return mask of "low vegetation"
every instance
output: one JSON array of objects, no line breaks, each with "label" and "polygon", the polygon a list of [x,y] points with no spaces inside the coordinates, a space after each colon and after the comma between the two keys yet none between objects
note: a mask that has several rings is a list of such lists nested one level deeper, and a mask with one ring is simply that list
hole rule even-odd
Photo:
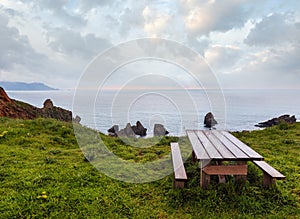
[{"label": "low vegetation", "polygon": [[[110,178],[97,170],[88,160],[94,160],[93,154],[86,154],[86,158],[77,143],[73,130],[72,124],[51,119],[19,120],[0,118],[0,218],[299,218],[300,200],[300,124],[290,125],[282,124],[278,126],[259,131],[233,133],[239,138],[264,156],[267,162],[283,173],[287,177],[285,181],[277,181],[276,186],[268,189],[262,187],[262,172],[250,163],[247,183],[243,184],[236,183],[233,178],[227,178],[228,183],[221,185],[213,180],[208,190],[204,190],[199,187],[199,170],[196,164],[192,163],[190,158],[185,162],[189,180],[185,189],[175,191],[172,187],[172,174],[152,183],[127,183]],[[140,163],[162,159],[170,159],[170,154],[169,142],[174,141],[180,141],[185,153],[189,154],[188,150],[189,146],[186,138],[170,137],[141,139],[129,142],[99,134],[109,150],[122,159],[134,163]],[[137,142],[141,147],[131,147]]]}]

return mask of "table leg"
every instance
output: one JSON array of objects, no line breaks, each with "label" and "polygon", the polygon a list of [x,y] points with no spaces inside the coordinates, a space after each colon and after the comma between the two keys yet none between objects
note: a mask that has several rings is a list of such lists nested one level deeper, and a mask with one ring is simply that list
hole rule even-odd
[{"label": "table leg", "polygon": [[[218,175],[219,181],[219,183],[226,183],[226,180],[225,175]],[[217,161],[217,165],[222,165],[222,161]]]},{"label": "table leg", "polygon": [[192,158],[193,162],[196,162],[197,160],[194,150],[192,152]]},{"label": "table leg", "polygon": [[210,183],[210,175],[209,175],[205,173],[201,170],[201,175],[200,186],[204,189],[208,188],[208,187]]},{"label": "table leg", "polygon": [[[235,176],[236,181],[241,181],[246,182],[247,178],[247,176],[243,175],[239,175]],[[243,165],[247,164],[247,161],[237,161],[237,165]]]},{"label": "table leg", "polygon": [[269,175],[265,173],[263,173],[263,185],[264,187],[268,187],[274,184],[275,184],[275,182],[276,180]]},{"label": "table leg", "polygon": [[204,172],[201,170],[205,167],[203,167],[204,161],[200,161],[200,186],[204,189],[206,189],[210,183],[210,175],[208,175]]},{"label": "table leg", "polygon": [[203,166],[203,162],[200,161],[199,163],[200,169],[200,187],[203,187],[203,179],[202,181],[203,177],[203,171],[202,170]]}]

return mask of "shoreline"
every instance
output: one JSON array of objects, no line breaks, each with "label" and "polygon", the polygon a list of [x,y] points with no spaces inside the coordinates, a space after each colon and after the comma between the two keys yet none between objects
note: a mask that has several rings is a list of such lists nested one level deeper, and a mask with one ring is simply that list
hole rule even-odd
[{"label": "shoreline", "polygon": [[[186,114],[170,110],[163,102],[157,104],[161,105],[162,112],[157,112],[150,109],[145,104],[145,107],[138,105],[136,106],[138,110],[125,108],[125,110],[132,114],[124,116],[128,117],[120,116],[124,110],[122,107],[125,107],[126,102],[117,102],[118,108],[114,107],[111,103],[113,99],[114,91],[109,91],[107,97],[105,94],[103,100],[98,103],[93,111],[85,109],[85,105],[83,100],[82,107],[75,110],[73,108],[73,97],[74,93],[71,91],[53,91],[47,92],[42,92],[8,92],[13,99],[17,99],[35,106],[41,107],[44,100],[50,98],[55,105],[65,109],[72,110],[74,114],[78,115],[82,118],[81,123],[87,126],[94,127],[104,133],[111,127],[113,121],[121,126],[125,126],[127,122],[134,123],[137,119],[147,126],[148,130],[152,128],[147,125],[152,120],[150,116],[158,113],[165,123],[166,128],[175,135],[181,135],[178,124],[182,122],[178,119],[182,116],[184,120],[186,128],[202,128],[202,121],[205,114],[211,110],[204,102],[206,97],[202,95],[202,91],[190,91],[194,94],[193,98],[195,103],[198,103],[198,111],[193,118],[188,110]],[[299,123],[300,113],[300,102],[294,102],[298,97],[299,92],[292,92],[295,90],[281,90],[273,89],[267,92],[262,92],[254,90],[244,90],[240,93],[239,90],[225,90],[226,108],[226,120],[225,129],[230,131],[255,130],[257,129],[253,126],[259,122],[264,121],[273,117],[285,114],[295,114]],[[180,101],[177,105],[184,104]],[[129,91],[132,96],[134,92]],[[216,115],[216,120],[220,117]]]}]

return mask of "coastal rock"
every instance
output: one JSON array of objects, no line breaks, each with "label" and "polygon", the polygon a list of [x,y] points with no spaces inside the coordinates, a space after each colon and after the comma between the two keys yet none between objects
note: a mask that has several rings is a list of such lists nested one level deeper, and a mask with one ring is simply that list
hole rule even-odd
[{"label": "coastal rock", "polygon": [[22,119],[34,119],[42,117],[43,118],[53,118],[61,121],[72,122],[73,118],[72,117],[72,112],[68,110],[63,109],[59,107],[54,106],[51,100],[50,99],[45,101],[44,104],[44,108],[38,108],[29,104],[19,101],[11,99],[9,97],[6,93],[4,89],[0,87],[0,116],[4,117]]},{"label": "coastal rock", "polygon": [[109,129],[107,130],[109,135],[112,136],[117,136],[117,132],[119,132],[119,126],[118,125],[114,125]]},{"label": "coastal rock", "polygon": [[117,132],[117,136],[120,137],[125,137],[132,138],[137,136],[135,134],[131,127],[131,124],[129,123],[127,123],[126,127]]},{"label": "coastal rock", "polygon": [[210,128],[216,125],[217,123],[217,122],[214,117],[212,113],[210,112],[206,114],[204,119],[204,123],[205,127]]},{"label": "coastal rock", "polygon": [[154,127],[154,133],[153,131],[154,136],[164,136],[170,133],[166,130],[166,128],[161,124],[155,124]]},{"label": "coastal rock", "polygon": [[82,118],[77,115],[73,120],[73,122],[78,123],[80,123],[81,119]]},{"label": "coastal rock", "polygon": [[61,121],[72,122],[73,120],[72,116],[72,112],[68,110],[63,109],[59,107],[54,106],[51,108],[43,108],[39,110],[39,113],[40,117],[47,118],[53,118],[57,119]]},{"label": "coastal rock", "polygon": [[45,100],[45,102],[43,104],[44,108],[53,108],[54,106],[53,101],[52,103],[51,99],[49,99]]},{"label": "coastal rock", "polygon": [[135,134],[140,136],[142,137],[147,135],[147,129],[142,125],[140,121],[137,121],[135,126],[133,126],[131,127]]},{"label": "coastal rock", "polygon": [[295,115],[291,116],[287,114],[285,115],[280,116],[277,118],[273,118],[267,121],[263,122],[261,122],[255,125],[257,127],[263,128],[268,127],[269,127],[280,124],[281,123],[286,123],[291,124],[295,123],[297,119],[296,119]]}]

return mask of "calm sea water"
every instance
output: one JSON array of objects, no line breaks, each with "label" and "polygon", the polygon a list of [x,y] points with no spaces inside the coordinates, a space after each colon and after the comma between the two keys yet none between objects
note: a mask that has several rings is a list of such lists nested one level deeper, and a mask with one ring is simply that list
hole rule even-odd
[{"label": "calm sea water", "polygon": [[285,114],[296,115],[296,118],[300,119],[300,90],[223,90],[223,94],[217,91],[208,93],[202,90],[159,90],[153,91],[145,90],[103,91],[98,93],[91,91],[77,93],[74,100],[74,91],[8,91],[9,97],[26,102],[38,107],[42,107],[45,100],[49,98],[53,101],[54,105],[67,109],[72,110],[74,115],[79,115],[82,119],[81,124],[100,130],[105,133],[114,124],[118,124],[121,128],[125,126],[127,122],[134,124],[138,119],[148,130],[150,136],[155,123],[163,123],[171,135],[184,135],[186,129],[203,129],[203,120],[206,113],[212,111],[219,123],[216,128],[233,131],[250,130],[257,129],[254,125],[262,121]]}]

